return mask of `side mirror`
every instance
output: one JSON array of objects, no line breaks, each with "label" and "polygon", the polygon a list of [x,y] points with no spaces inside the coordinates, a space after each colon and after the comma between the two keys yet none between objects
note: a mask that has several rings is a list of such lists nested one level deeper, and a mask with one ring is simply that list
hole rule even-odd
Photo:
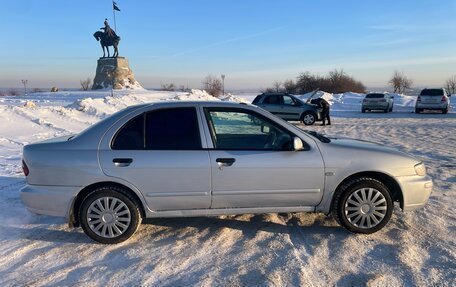
[{"label": "side mirror", "polygon": [[304,147],[303,143],[301,139],[297,137],[294,137],[293,140],[293,150],[295,151],[299,151],[304,149]]},{"label": "side mirror", "polygon": [[261,132],[264,133],[270,133],[270,127],[266,125],[262,125],[261,128]]}]

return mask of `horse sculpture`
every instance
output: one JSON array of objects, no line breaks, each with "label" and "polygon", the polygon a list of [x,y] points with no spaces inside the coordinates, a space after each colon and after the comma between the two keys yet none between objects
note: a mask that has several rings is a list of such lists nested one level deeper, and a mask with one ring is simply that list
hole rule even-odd
[{"label": "horse sculpture", "polygon": [[113,57],[118,57],[118,45],[120,41],[120,37],[117,36],[111,37],[100,31],[96,31],[93,35],[97,41],[100,41],[101,46],[103,50],[103,58],[105,58],[105,48],[106,48],[108,56],[109,57],[110,57],[109,46],[113,46],[114,50]]}]

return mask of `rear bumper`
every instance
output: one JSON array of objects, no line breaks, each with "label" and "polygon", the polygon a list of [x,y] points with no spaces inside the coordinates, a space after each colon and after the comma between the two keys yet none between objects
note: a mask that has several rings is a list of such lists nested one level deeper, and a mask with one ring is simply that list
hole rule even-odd
[{"label": "rear bumper", "polygon": [[389,105],[387,104],[389,103],[385,103],[383,104],[364,104],[362,105],[362,109],[381,110],[387,109]]},{"label": "rear bumper", "polygon": [[436,103],[432,104],[428,103],[417,103],[415,107],[415,108],[420,109],[435,110],[439,110],[448,109],[449,105],[445,102],[446,103]]},{"label": "rear bumper", "polygon": [[433,184],[432,180],[428,175],[424,176],[405,176],[397,178],[399,185],[401,186],[404,203],[403,206],[403,211],[410,211],[424,206],[427,202],[429,198],[432,191]]},{"label": "rear bumper", "polygon": [[21,189],[20,194],[21,199],[25,206],[32,212],[38,214],[55,216],[68,218],[70,207],[80,187],[56,186],[27,185]]}]

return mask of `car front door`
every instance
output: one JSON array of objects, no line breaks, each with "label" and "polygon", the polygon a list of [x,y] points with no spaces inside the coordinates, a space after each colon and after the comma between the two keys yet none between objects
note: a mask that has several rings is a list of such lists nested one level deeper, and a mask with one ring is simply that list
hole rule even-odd
[{"label": "car front door", "polygon": [[131,118],[121,127],[119,123],[103,138],[99,152],[100,163],[103,171],[106,175],[124,180],[135,186],[143,195],[148,205],[151,210],[177,210],[186,209],[209,208],[211,203],[210,192],[210,172],[209,152],[202,148],[201,123],[198,119],[196,107],[185,107],[181,108],[167,108],[147,111]]},{"label": "car front door", "polygon": [[324,167],[322,158],[317,148],[306,145],[306,150],[298,151],[292,151],[292,142],[294,135],[283,127],[264,116],[252,110],[232,108],[214,108],[206,107],[204,111],[213,148],[209,150],[212,174],[212,208],[272,207],[316,206],[322,199],[324,183]]}]

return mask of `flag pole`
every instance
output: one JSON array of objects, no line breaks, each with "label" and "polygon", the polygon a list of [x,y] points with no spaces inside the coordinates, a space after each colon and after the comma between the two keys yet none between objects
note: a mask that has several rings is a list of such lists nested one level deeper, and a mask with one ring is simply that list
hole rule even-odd
[{"label": "flag pole", "polygon": [[116,21],[115,12],[114,5],[114,1],[111,2],[113,2],[112,5],[113,3],[112,7],[113,11],[114,24],[114,28],[116,28],[113,30],[117,33]]}]

